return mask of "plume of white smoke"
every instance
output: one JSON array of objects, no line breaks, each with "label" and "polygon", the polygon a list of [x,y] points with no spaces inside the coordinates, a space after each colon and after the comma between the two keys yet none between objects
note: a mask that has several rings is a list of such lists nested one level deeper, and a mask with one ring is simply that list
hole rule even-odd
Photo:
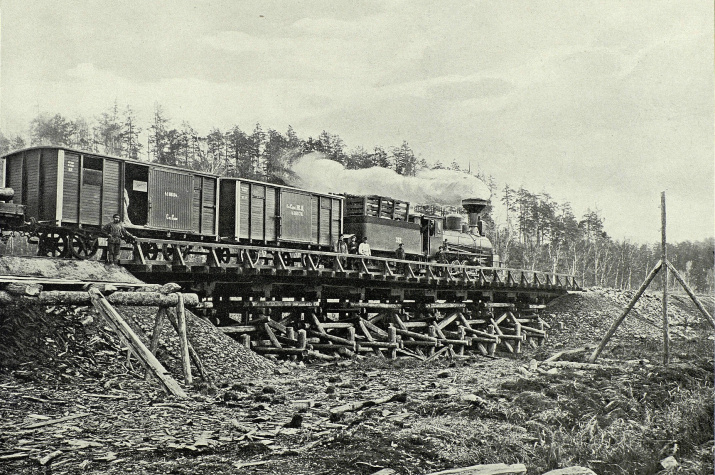
[{"label": "plume of white smoke", "polygon": [[327,193],[343,193],[359,195],[379,195],[410,202],[414,204],[430,204],[448,206],[459,206],[463,198],[473,198],[490,199],[491,193],[486,184],[477,177],[458,171],[438,169],[420,171],[413,177],[403,176],[392,170],[380,167],[373,167],[365,169],[347,169],[338,162],[324,158],[322,154],[315,152],[301,157],[291,164],[291,177],[287,179],[292,185],[309,190]]}]

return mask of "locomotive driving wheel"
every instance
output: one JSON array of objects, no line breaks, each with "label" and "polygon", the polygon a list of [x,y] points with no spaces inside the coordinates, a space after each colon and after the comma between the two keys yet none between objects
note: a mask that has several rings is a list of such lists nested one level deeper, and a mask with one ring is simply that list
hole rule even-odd
[{"label": "locomotive driving wheel", "polygon": [[53,230],[54,231],[49,231],[40,233],[38,251],[38,255],[42,256],[61,257],[67,257],[69,253],[68,236],[65,232]]},{"label": "locomotive driving wheel", "polygon": [[96,255],[99,245],[97,237],[92,235],[86,235],[70,232],[68,236],[68,247],[72,256],[78,259],[87,259]]}]

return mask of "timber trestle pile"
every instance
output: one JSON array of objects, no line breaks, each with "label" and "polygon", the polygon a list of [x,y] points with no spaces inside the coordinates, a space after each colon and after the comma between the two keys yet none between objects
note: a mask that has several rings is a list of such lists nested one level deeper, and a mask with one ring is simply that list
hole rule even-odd
[{"label": "timber trestle pile", "polygon": [[538,314],[548,300],[580,287],[574,278],[566,275],[513,269],[424,262],[295,249],[213,243],[190,244],[168,240],[160,241],[139,238],[132,246],[132,259],[122,261],[122,265],[145,282],[175,282],[202,298],[197,308],[224,332],[257,352],[295,358],[331,359],[369,353],[388,358],[408,356],[424,360],[442,355],[454,357],[471,353],[494,356],[499,350],[519,354],[524,345],[537,346],[546,336],[546,325]]}]

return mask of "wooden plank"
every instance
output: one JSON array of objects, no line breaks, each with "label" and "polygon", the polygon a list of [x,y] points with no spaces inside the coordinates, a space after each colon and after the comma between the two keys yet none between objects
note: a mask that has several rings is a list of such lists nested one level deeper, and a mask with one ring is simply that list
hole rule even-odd
[{"label": "wooden plank", "polygon": [[246,301],[242,303],[242,307],[261,308],[279,308],[283,307],[292,308],[299,308],[304,307],[311,308],[320,306],[320,302],[304,301]]},{"label": "wooden plank", "polygon": [[394,304],[390,303],[364,302],[348,302],[349,306],[353,308],[383,309],[401,309],[404,305],[400,303]]},{"label": "wooden plank", "polygon": [[463,303],[453,303],[445,302],[443,303],[436,303],[424,304],[424,308],[427,309],[436,309],[457,308],[465,308],[467,304]]},{"label": "wooden plank", "polygon": [[80,413],[56,419],[48,420],[32,424],[27,426],[21,427],[21,429],[25,430],[30,429],[34,429],[68,421],[87,416],[90,413]]},{"label": "wooden plank", "polygon": [[501,463],[496,464],[476,465],[473,466],[451,469],[438,472],[433,472],[427,475],[525,475],[527,471],[525,464],[513,464],[509,465]]}]

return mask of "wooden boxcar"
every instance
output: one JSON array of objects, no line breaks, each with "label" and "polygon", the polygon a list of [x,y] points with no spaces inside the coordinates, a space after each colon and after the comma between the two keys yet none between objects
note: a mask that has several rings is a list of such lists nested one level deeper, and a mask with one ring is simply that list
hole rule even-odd
[{"label": "wooden boxcar", "polygon": [[339,237],[342,231],[342,218],[343,198],[340,196],[310,192],[286,186],[235,178],[221,178],[220,184],[219,234],[223,240],[261,245],[277,245],[281,243],[296,247],[329,250]]},{"label": "wooden boxcar", "polygon": [[420,224],[409,221],[409,203],[385,197],[375,196],[363,196],[347,195],[345,205],[344,228],[346,233],[356,235],[359,243],[366,235],[373,255],[394,257],[394,252],[401,242],[407,255],[415,256],[423,254],[423,250]]},{"label": "wooden boxcar", "polygon": [[97,229],[111,221],[114,214],[119,214],[127,227],[135,234],[185,237],[216,238],[217,176],[171,167],[80,151],[61,147],[47,146],[25,149],[5,156],[5,186],[15,189],[15,202],[26,205],[28,218],[33,217],[39,222],[72,228]]}]

